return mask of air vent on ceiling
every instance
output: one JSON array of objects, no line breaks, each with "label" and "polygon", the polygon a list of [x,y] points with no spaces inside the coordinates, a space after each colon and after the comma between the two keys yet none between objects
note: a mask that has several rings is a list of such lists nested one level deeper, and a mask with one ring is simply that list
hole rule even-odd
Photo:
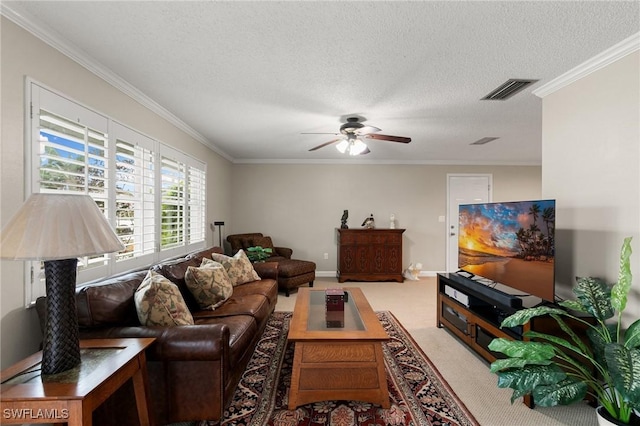
[{"label": "air vent on ceiling", "polygon": [[505,100],[509,98],[527,87],[532,84],[539,80],[523,79],[509,79],[504,83],[481,99],[482,100]]},{"label": "air vent on ceiling", "polygon": [[471,143],[470,145],[483,145],[500,138],[496,137],[485,137]]}]

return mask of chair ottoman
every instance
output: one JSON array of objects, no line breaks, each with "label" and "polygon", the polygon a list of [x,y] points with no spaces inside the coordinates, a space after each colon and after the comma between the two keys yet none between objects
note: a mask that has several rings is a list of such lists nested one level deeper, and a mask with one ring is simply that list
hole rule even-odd
[{"label": "chair ottoman", "polygon": [[304,284],[309,283],[309,287],[313,287],[313,283],[315,279],[315,273],[316,265],[314,262],[295,259],[284,259],[278,261],[278,286],[280,290],[284,290],[287,297],[289,297],[291,288],[292,290]]}]

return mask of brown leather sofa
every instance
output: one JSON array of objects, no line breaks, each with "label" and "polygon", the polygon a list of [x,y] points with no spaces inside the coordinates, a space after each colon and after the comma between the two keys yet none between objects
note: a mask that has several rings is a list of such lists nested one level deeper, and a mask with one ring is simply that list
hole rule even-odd
[{"label": "brown leather sofa", "polygon": [[[278,285],[279,289],[284,291],[288,298],[290,294],[290,290],[295,289],[300,286],[308,283],[312,288],[315,278],[316,263],[309,261],[296,259],[292,259],[293,250],[285,247],[278,247],[274,246],[271,238],[260,233],[245,233],[229,235],[226,240],[230,243],[232,254],[234,254],[241,249],[245,250],[250,247],[259,246],[272,249],[272,254],[265,262],[276,262],[278,265]],[[253,267],[261,277],[263,266],[257,262]]]},{"label": "brown leather sofa", "polygon": [[[146,275],[149,268],[94,282],[77,290],[76,297],[81,339],[102,338],[155,337],[156,341],[146,352],[153,415],[157,425],[179,422],[220,419],[231,399],[258,341],[277,302],[277,264],[273,263],[261,271],[262,280],[251,282],[234,287],[233,295],[221,306],[213,311],[200,310],[183,279],[188,266],[199,266],[203,257],[222,252],[220,248],[214,247],[188,256],[163,262],[150,267],[175,283],[179,288],[193,316],[195,325],[164,327],[142,326],[138,321],[133,294]],[[132,424],[137,417],[131,388],[118,393],[94,414],[94,424]],[[40,298],[36,305],[42,323],[46,308],[46,298]]]}]

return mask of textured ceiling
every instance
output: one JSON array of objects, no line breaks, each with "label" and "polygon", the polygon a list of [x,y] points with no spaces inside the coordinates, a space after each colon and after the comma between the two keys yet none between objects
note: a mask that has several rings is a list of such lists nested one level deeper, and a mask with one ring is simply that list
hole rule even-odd
[{"label": "textured ceiling", "polygon": [[[353,161],[503,164],[541,164],[541,100],[530,92],[640,30],[640,3],[612,1],[466,2],[451,1],[401,2],[180,2],[9,1],[3,3],[37,26],[129,83],[203,136],[206,142],[234,161],[338,161],[346,158],[331,146],[310,153],[309,149],[335,137],[331,135],[300,135],[305,132],[337,132],[346,116],[359,115],[386,134],[412,137],[409,145],[380,141],[368,141],[371,153]],[[479,101],[485,95],[510,78],[539,78],[539,82],[506,101]],[[500,137],[489,144],[470,146],[472,142],[487,136]]]}]

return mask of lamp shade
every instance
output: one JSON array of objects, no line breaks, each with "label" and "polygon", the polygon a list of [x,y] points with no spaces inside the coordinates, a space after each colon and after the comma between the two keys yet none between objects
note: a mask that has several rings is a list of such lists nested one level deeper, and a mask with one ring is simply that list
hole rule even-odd
[{"label": "lamp shade", "polygon": [[92,256],[122,250],[124,247],[93,199],[87,195],[75,195],[39,193],[30,196],[17,213],[2,230],[0,237],[0,258],[18,260],[44,260],[47,300],[41,371],[43,375],[51,375],[64,372],[77,366],[82,361],[79,346],[79,334],[75,298],[77,258],[81,256]]},{"label": "lamp shade", "polygon": [[0,258],[18,260],[57,260],[75,258],[82,256],[90,256],[119,251],[124,247],[93,199],[87,195],[78,195],[37,193],[30,196],[17,213],[3,228],[0,238]]}]

